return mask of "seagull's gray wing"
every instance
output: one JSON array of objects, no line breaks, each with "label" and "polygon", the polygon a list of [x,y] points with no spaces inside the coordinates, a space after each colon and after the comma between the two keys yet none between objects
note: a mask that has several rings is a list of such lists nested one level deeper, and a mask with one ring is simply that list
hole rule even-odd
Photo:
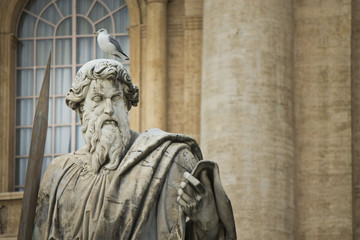
[{"label": "seagull's gray wing", "polygon": [[114,45],[118,51],[126,56],[126,55],[121,48],[120,44],[118,43],[116,39],[112,38],[109,34],[109,39],[110,43]]}]

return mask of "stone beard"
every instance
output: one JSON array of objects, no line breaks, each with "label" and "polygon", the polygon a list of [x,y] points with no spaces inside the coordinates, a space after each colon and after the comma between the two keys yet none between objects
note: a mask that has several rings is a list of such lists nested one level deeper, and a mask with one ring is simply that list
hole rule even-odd
[{"label": "stone beard", "polygon": [[111,117],[107,114],[103,114],[99,116],[96,112],[89,111],[84,108],[82,131],[88,151],[91,155],[91,162],[92,170],[96,173],[100,172],[101,167],[105,173],[110,170],[114,170],[118,167],[120,162],[123,157],[130,142],[130,129],[127,111],[121,115],[121,119],[117,119],[115,114]]}]

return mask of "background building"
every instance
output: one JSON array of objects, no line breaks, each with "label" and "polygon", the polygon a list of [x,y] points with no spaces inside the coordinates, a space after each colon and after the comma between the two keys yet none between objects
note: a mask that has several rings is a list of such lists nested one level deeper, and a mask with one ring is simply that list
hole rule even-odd
[{"label": "background building", "polygon": [[[57,41],[71,36],[71,63],[63,63],[65,56],[59,59],[53,58],[54,79],[64,79],[64,75],[56,75],[56,68],[69,68],[71,78],[82,63],[76,55],[78,38],[87,37],[87,33],[77,32],[73,29],[86,29],[86,24],[76,20],[79,10],[105,7],[99,13],[114,19],[113,34],[119,38],[128,36],[130,44],[126,51],[131,54],[130,71],[133,81],[140,87],[141,98],[139,107],[132,110],[131,117],[132,128],[139,131],[154,127],[158,127],[168,131],[189,134],[200,142],[205,158],[217,161],[220,165],[223,184],[232,202],[236,221],[238,239],[360,239],[360,32],[360,0],[352,0],[132,0],[120,1],[94,0],[82,1],[86,6],[80,6],[77,0],[16,0],[10,1],[0,0],[0,239],[16,237],[22,196],[19,176],[20,162],[27,157],[16,151],[24,146],[18,142],[17,130],[30,125],[20,121],[17,104],[22,99],[32,99],[32,107],[36,101],[36,72],[42,68],[35,64],[47,58],[47,53],[34,51],[34,63],[25,63],[21,60],[32,54],[21,50],[25,41],[46,40],[53,32],[41,30],[32,36],[23,36],[18,32],[23,11],[35,12],[34,18],[59,30],[59,21],[65,21],[67,15],[72,18],[72,34],[52,38],[52,48],[56,50]],[[72,149],[76,147],[76,116],[72,114],[70,123],[56,123],[54,112],[53,133],[53,151],[48,154],[49,160],[56,155],[56,127],[71,127]],[[24,70],[32,70],[34,86],[31,97],[22,98],[21,78]],[[102,17],[84,10],[84,20],[96,27]],[[52,4],[60,16],[56,21],[54,15],[36,10]],[[128,34],[118,29],[116,24],[127,21]],[[125,3],[128,10],[128,15],[115,16]],[[54,91],[52,100],[55,107],[57,99],[64,97]],[[89,39],[94,55],[85,57],[98,57],[95,45]],[[66,14],[62,11],[68,6],[72,10]]]}]

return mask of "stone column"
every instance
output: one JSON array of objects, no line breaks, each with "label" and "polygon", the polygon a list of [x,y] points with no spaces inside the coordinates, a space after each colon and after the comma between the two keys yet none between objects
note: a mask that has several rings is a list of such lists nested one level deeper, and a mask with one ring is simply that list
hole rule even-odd
[{"label": "stone column", "polygon": [[360,96],[359,92],[360,86],[360,13],[360,0],[356,0],[352,2],[352,44],[351,48],[352,54],[352,60],[351,64],[352,68],[352,95],[352,147],[352,162],[353,194],[353,207],[352,211],[353,223],[353,239],[360,239]]},{"label": "stone column", "polygon": [[14,183],[14,152],[15,154],[14,148],[15,110],[15,79],[14,74],[15,52],[17,44],[17,41],[13,33],[0,33],[0,51],[3,58],[0,59],[0,110],[1,108],[0,117],[0,152],[1,156],[0,167],[1,171],[0,184],[0,192],[13,191]]},{"label": "stone column", "polygon": [[185,64],[184,79],[184,112],[185,114],[184,133],[193,137],[198,141],[200,137],[200,116],[201,94],[201,64],[202,30],[202,10],[202,6],[198,11],[194,11],[196,4],[201,1],[186,1],[185,3],[186,15],[183,20],[184,34],[184,60]]},{"label": "stone column", "polygon": [[167,0],[147,0],[147,26],[146,59],[146,88],[142,91],[146,91],[145,98],[145,129],[153,128],[156,127],[165,130],[167,129],[167,75],[167,37],[166,39],[167,31]]},{"label": "stone column", "polygon": [[293,71],[293,8],[292,1],[282,0],[255,0],[251,1],[241,0],[206,0],[204,5],[202,76],[201,135],[201,144],[205,159],[217,161],[220,167],[222,182],[232,202],[239,239],[294,239],[295,212],[294,207],[294,143],[293,102],[292,98],[293,88],[292,75]]},{"label": "stone column", "polygon": [[[294,5],[296,30],[295,35],[294,68],[295,86],[295,107],[297,150],[296,154],[297,162],[298,194],[297,192],[298,239],[341,240],[359,239],[352,236],[352,183],[351,152],[352,148],[351,139],[351,9],[353,1],[330,1],[326,3],[321,1],[309,1],[295,0]],[[354,110],[358,111],[359,103],[354,101]],[[354,113],[354,120],[358,120],[359,113]],[[360,86],[357,79],[354,86]],[[355,146],[354,151],[358,151],[359,147]],[[352,100],[359,101],[358,96]],[[358,88],[353,92],[359,92]]]}]

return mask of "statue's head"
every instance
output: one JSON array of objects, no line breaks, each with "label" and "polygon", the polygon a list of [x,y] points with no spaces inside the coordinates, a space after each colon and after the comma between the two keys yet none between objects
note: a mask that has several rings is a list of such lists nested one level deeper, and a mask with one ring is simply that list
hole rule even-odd
[{"label": "statue's head", "polygon": [[79,111],[80,116],[82,112],[81,106],[89,90],[90,84],[93,80],[109,80],[118,81],[122,86],[124,93],[124,95],[128,110],[130,110],[132,106],[137,106],[139,99],[139,91],[137,86],[133,85],[130,76],[127,71],[125,67],[119,62],[114,60],[108,59],[97,59],[88,62],[80,68],[75,77],[73,84],[66,97],[66,104],[75,111]]},{"label": "statue's head", "polygon": [[116,169],[130,141],[129,111],[132,106],[136,106],[139,100],[139,93],[138,88],[134,86],[127,71],[122,64],[116,61],[107,59],[99,59],[88,62],[80,68],[76,76],[72,87],[69,91],[66,98],[66,103],[69,107],[78,112],[82,125],[82,132],[85,139],[87,150],[92,156],[92,169],[98,173],[100,169],[111,170]]}]

